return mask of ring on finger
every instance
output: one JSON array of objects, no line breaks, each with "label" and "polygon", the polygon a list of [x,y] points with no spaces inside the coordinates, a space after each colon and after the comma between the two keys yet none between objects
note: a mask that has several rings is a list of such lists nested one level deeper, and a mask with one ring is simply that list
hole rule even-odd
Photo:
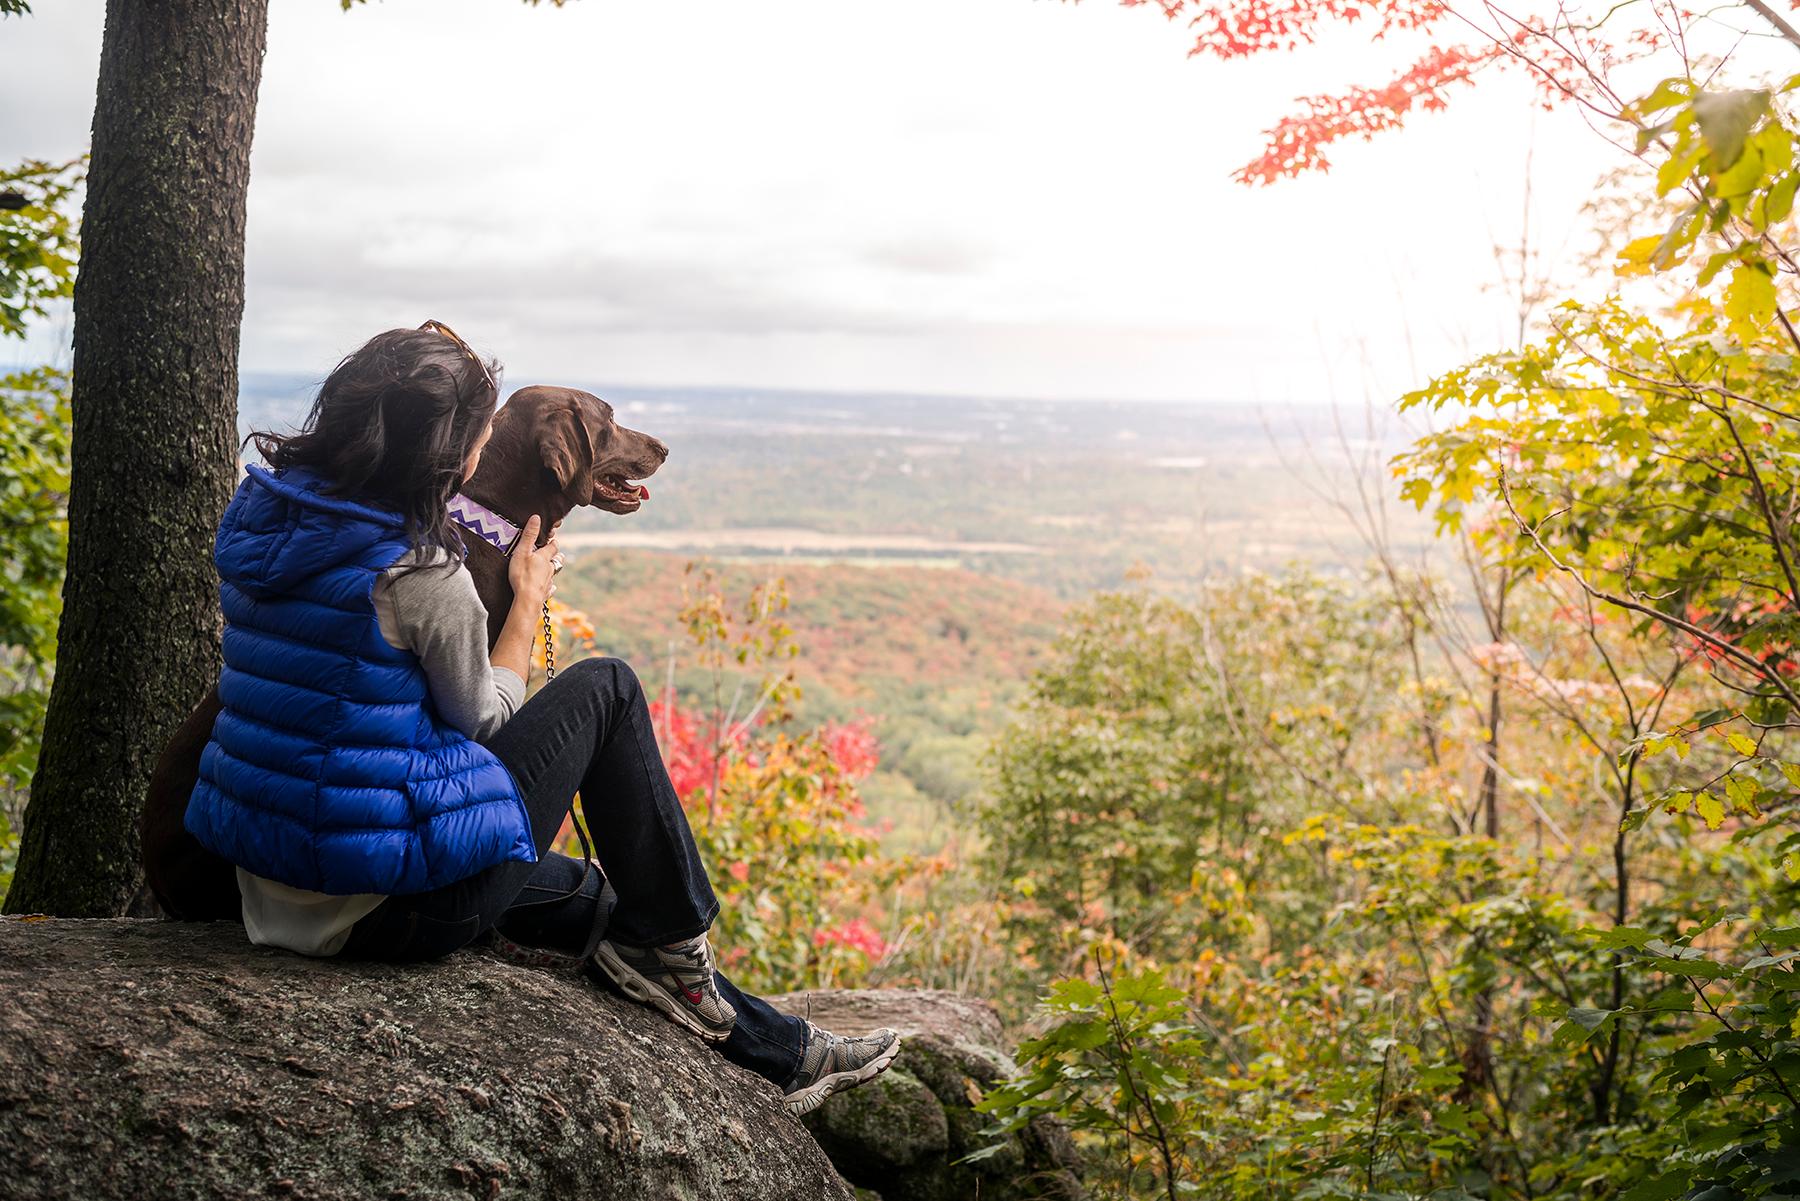
[{"label": "ring on finger", "polygon": [[553,571],[558,572],[563,569],[565,562],[563,556],[559,553],[552,557],[551,564]]}]

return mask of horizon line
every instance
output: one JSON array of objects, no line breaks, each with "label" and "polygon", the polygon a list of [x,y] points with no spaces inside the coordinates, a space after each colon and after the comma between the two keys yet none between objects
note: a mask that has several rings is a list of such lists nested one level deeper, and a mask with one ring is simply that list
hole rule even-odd
[{"label": "horizon line", "polygon": [[[1361,407],[1329,400],[1234,399],[1219,397],[1154,398],[1138,396],[1078,396],[1068,397],[999,393],[741,384],[706,384],[585,383],[555,385],[579,388],[605,398],[605,393],[661,393],[805,396],[909,400],[982,401],[1053,405],[1138,405],[1158,407],[1258,407],[1336,409]],[[240,391],[245,380],[254,377],[306,380],[312,388],[323,382],[323,376],[306,370],[260,369],[240,369]],[[536,384],[522,384],[506,392],[508,397],[519,389]]]}]

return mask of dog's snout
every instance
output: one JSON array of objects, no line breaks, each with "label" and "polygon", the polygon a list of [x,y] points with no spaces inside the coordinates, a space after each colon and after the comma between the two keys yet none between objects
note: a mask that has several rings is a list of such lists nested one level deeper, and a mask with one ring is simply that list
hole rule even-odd
[{"label": "dog's snout", "polygon": [[669,455],[669,448],[657,438],[647,436],[646,440],[649,449],[653,453],[659,464],[666,461]]}]

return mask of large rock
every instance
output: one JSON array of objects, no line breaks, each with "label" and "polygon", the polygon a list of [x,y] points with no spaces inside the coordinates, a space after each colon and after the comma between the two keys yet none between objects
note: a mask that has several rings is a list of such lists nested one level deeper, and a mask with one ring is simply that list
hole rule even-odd
[{"label": "large rock", "polygon": [[236,925],[0,918],[0,1198],[364,1198],[749,1199],[850,1199],[851,1193],[805,1129],[786,1115],[776,1087],[734,1066],[651,1012],[581,981],[471,952],[429,965],[400,967],[321,961],[250,946]]},{"label": "large rock", "polygon": [[1039,1118],[1020,1135],[1009,1138],[1002,1153],[961,1166],[954,1161],[993,1142],[979,1132],[992,1121],[970,1108],[988,1086],[1014,1073],[997,1013],[990,1004],[955,992],[906,990],[815,990],[767,998],[783,1011],[808,1017],[825,1028],[852,1035],[887,1025],[904,1035],[903,1048],[888,1071],[867,1085],[833,1097],[804,1120],[845,1178],[883,1201],[1024,1201],[1030,1197],[1073,1201],[1083,1196],[1075,1151],[1067,1130],[1052,1120]]}]

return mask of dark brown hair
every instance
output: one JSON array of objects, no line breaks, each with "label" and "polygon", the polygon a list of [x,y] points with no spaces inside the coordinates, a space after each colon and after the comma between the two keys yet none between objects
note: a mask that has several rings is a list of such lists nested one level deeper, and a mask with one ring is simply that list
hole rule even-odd
[{"label": "dark brown hair", "polygon": [[329,492],[396,511],[402,515],[414,548],[443,547],[460,560],[463,542],[446,512],[447,501],[463,486],[462,468],[497,408],[498,361],[487,359],[487,372],[451,338],[427,329],[395,329],[379,334],[341,361],[325,380],[299,432],[287,434],[255,432],[246,439],[272,468],[302,467],[330,480]]}]

